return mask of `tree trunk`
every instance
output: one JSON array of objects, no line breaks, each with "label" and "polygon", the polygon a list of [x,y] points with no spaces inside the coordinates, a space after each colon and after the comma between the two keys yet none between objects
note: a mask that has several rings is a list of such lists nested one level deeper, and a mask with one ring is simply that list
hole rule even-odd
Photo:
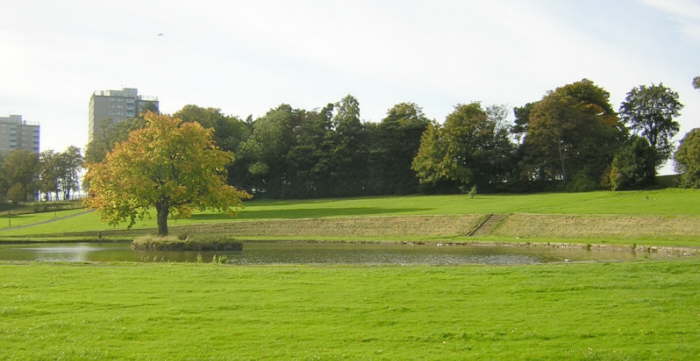
[{"label": "tree trunk", "polygon": [[158,235],[161,236],[168,236],[168,227],[167,223],[169,211],[169,207],[165,204],[160,204],[156,205],[157,213]]}]

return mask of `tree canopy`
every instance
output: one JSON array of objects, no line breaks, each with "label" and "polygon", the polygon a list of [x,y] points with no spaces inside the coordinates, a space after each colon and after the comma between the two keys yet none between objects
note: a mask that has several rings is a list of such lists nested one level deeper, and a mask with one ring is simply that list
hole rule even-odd
[{"label": "tree canopy", "polygon": [[114,225],[127,220],[130,228],[137,219],[144,218],[154,207],[157,213],[158,235],[168,235],[168,216],[189,217],[195,208],[201,209],[212,208],[231,213],[242,204],[241,200],[251,197],[246,193],[226,184],[225,166],[233,160],[232,153],[220,150],[213,142],[212,131],[194,122],[186,122],[174,117],[149,112],[144,115],[146,127],[131,132],[127,140],[117,144],[101,163],[88,163],[86,179],[90,184],[89,194],[86,203],[89,207],[99,209],[103,219]]},{"label": "tree canopy", "polygon": [[612,162],[609,176],[610,188],[613,190],[620,190],[640,188],[650,186],[654,184],[654,151],[646,139],[638,136],[633,136],[619,151],[614,157]]},{"label": "tree canopy", "polygon": [[37,154],[26,150],[14,150],[7,155],[3,160],[2,169],[3,179],[3,183],[5,195],[8,199],[15,202],[30,200],[37,189],[37,184],[39,169],[39,158]]},{"label": "tree canopy", "polygon": [[116,144],[127,139],[130,132],[139,129],[143,128],[145,124],[145,119],[141,116],[127,119],[119,122],[113,122],[109,119],[99,121],[103,124],[98,128],[102,131],[95,134],[91,142],[87,145],[85,153],[85,161],[89,163],[97,163],[103,161],[108,153],[113,149]]},{"label": "tree canopy", "polygon": [[655,154],[655,167],[660,165],[670,157],[673,151],[672,137],[679,131],[680,125],[673,119],[679,116],[683,105],[678,101],[679,94],[661,84],[657,85],[653,84],[649,86],[643,85],[634,88],[628,93],[619,110],[622,121],[628,125],[633,133],[646,138],[653,149]]},{"label": "tree canopy", "polygon": [[447,116],[444,126],[433,124],[429,125],[421,140],[421,144],[418,153],[413,162],[413,167],[422,183],[434,183],[447,180],[456,182],[462,186],[471,185],[477,185],[481,189],[491,188],[505,181],[510,168],[508,163],[515,148],[508,138],[508,128],[503,125],[503,112],[495,108],[482,109],[480,103],[469,103],[456,106],[454,111]]},{"label": "tree canopy", "polygon": [[584,190],[597,188],[602,176],[624,138],[625,132],[609,102],[609,93],[589,80],[583,80],[557,88],[532,105],[526,105],[520,112],[522,116],[528,116],[524,145],[523,174],[526,178],[550,182],[554,181],[563,183],[570,190]]}]

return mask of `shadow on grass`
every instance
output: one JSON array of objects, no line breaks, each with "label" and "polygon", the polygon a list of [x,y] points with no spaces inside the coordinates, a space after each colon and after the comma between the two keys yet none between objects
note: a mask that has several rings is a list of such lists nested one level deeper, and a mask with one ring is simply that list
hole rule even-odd
[{"label": "shadow on grass", "polygon": [[288,219],[311,218],[347,216],[359,216],[403,213],[425,211],[432,210],[429,208],[389,208],[367,207],[358,207],[354,208],[311,208],[293,209],[271,210],[253,210],[245,209],[241,211],[233,218],[225,214],[216,213],[196,214],[192,216],[191,220],[245,219]]},{"label": "shadow on grass", "polygon": [[364,201],[376,199],[386,201],[387,196],[356,196],[358,197],[338,198],[325,198],[303,199],[255,199],[245,202],[246,206],[263,207],[271,207],[294,205],[318,204],[321,203],[325,205],[331,204],[337,202],[343,202]]},{"label": "shadow on grass", "polygon": [[11,217],[6,214],[2,214],[4,215],[0,215],[0,229],[10,228],[27,224],[28,222],[21,222],[24,220],[33,218],[33,214],[12,214]]}]

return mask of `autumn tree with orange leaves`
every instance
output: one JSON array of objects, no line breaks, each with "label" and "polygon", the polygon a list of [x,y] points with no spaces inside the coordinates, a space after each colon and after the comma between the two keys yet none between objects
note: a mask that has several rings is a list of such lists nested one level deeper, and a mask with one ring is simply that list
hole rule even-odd
[{"label": "autumn tree with orange leaves", "polygon": [[114,225],[127,221],[130,228],[139,219],[143,219],[155,207],[157,214],[158,236],[168,235],[168,216],[180,218],[191,216],[193,209],[215,209],[233,214],[236,209],[242,206],[242,200],[250,198],[249,194],[226,184],[226,165],[233,161],[233,154],[218,149],[212,139],[212,130],[203,128],[199,123],[185,122],[177,118],[150,112],[144,115],[147,122],[144,128],[131,132],[127,140],[116,145],[113,151],[107,155],[103,162],[89,164],[85,179],[89,187],[89,195],[86,201],[87,206],[100,211],[102,219]]}]

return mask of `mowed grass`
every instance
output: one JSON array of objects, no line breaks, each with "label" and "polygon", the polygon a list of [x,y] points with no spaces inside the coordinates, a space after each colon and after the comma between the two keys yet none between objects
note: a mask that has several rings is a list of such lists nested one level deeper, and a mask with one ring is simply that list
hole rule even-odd
[{"label": "mowed grass", "polygon": [[650,262],[516,266],[407,267],[301,266],[227,266],[207,264],[111,264],[89,265],[46,264],[0,264],[0,359],[8,361],[31,360],[500,360],[568,360],[591,361],[697,360],[700,350],[700,270],[697,258],[671,262]]},{"label": "mowed grass", "polygon": [[[197,212],[192,218],[169,221],[171,226],[253,220],[314,218],[337,217],[360,217],[414,215],[497,214],[524,213],[543,214],[612,215],[645,215],[668,216],[687,215],[700,216],[700,190],[666,189],[657,191],[599,192],[575,193],[550,193],[519,195],[478,195],[473,200],[464,195],[452,195],[377,197],[283,201],[255,201],[247,202],[246,207],[233,217],[215,212]],[[14,236],[26,234],[44,234],[109,230],[114,228],[102,222],[97,212],[61,221],[18,230],[0,230],[0,236]],[[155,218],[148,218],[137,223],[134,228],[155,228]],[[126,225],[120,225],[115,229],[124,229]]]},{"label": "mowed grass", "polygon": [[29,225],[52,220],[80,213],[87,211],[84,209],[71,209],[67,210],[51,211],[34,213],[12,214],[7,212],[2,216],[0,216],[0,232],[5,228],[23,226]]}]

